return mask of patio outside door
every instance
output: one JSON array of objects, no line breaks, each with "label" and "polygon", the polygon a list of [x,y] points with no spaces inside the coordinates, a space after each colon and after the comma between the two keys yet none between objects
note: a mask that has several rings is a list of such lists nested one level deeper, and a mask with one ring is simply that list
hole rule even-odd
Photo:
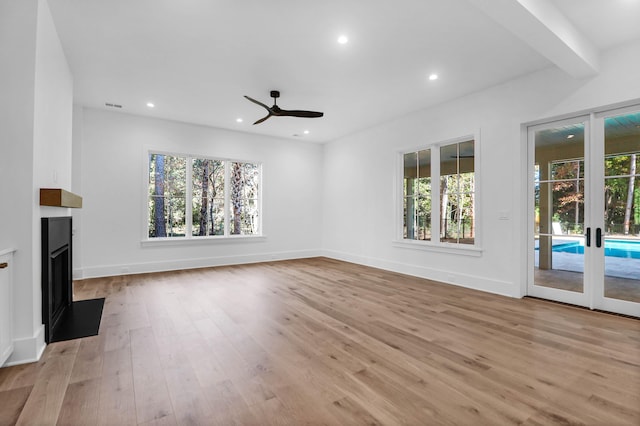
[{"label": "patio outside door", "polygon": [[640,108],[611,111],[530,127],[528,133],[532,184],[530,190],[532,229],[529,245],[530,264],[527,291],[528,295],[640,317]]}]

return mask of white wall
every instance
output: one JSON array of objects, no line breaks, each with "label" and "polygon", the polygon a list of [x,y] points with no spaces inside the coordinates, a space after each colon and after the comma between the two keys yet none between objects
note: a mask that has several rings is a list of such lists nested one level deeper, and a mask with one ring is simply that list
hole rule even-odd
[{"label": "white wall", "polygon": [[[74,147],[81,150],[80,172],[83,195],[83,208],[75,213],[77,237],[82,253],[75,258],[74,273],[77,278],[134,273],[312,256],[319,253],[322,223],[322,189],[321,184],[323,149],[321,145],[266,137],[89,108],[76,109],[74,131]],[[143,246],[143,211],[146,195],[144,162],[148,149],[259,162],[263,163],[263,227],[265,238],[248,241],[202,241],[193,243]]]},{"label": "white wall", "polygon": [[[62,188],[70,191],[72,168],[72,119],[73,97],[73,79],[46,0],[38,0],[38,22],[36,42],[35,84],[33,136],[33,179],[32,202],[35,207],[32,214],[32,269],[33,273],[32,314],[33,334],[40,345],[40,336],[43,331],[42,319],[41,222],[42,217],[71,216],[71,209],[39,206],[39,188]],[[9,361],[14,361],[23,357],[17,350],[15,356]]]},{"label": "white wall", "polygon": [[[602,71],[597,77],[575,81],[555,68],[546,70],[428,109],[335,141],[325,146],[323,248],[327,254],[333,257],[507,295],[519,297],[526,265],[523,250],[526,243],[526,200],[522,191],[525,143],[521,138],[521,124],[538,119],[640,98],[640,43],[634,43],[605,53],[602,58]],[[478,209],[483,252],[480,257],[408,249],[394,245],[395,219],[396,152],[474,133],[480,133],[480,164],[475,165],[480,179]],[[508,211],[510,220],[498,220],[499,211]]]},{"label": "white wall", "polygon": [[28,339],[33,336],[34,275],[32,254],[33,246],[33,136],[35,61],[35,54],[37,19],[37,1],[19,1],[3,0],[0,4],[0,68],[2,75],[0,79],[0,90],[3,100],[0,104],[0,140],[2,152],[0,156],[0,203],[1,209],[0,232],[0,250],[11,247],[17,250],[14,256],[13,287],[14,338],[23,340],[28,345]]},{"label": "white wall", "polygon": [[1,182],[2,212],[0,239],[0,249],[11,247],[16,249],[14,260],[14,353],[8,362],[14,364],[38,359],[44,347],[44,340],[41,313],[40,217],[69,214],[68,209],[39,208],[39,187],[69,187],[71,180],[71,135],[72,79],[46,0],[26,0],[18,2],[3,0],[0,5],[0,67],[3,73],[0,84],[3,101],[0,105],[2,144]]},{"label": "white wall", "polygon": [[[82,183],[82,159],[83,121],[83,107],[74,104],[72,115],[72,172],[71,192],[81,195],[84,194]],[[73,226],[72,230],[73,238],[73,242],[72,265],[82,265],[82,241],[79,236],[79,230],[82,226],[82,209],[72,209],[72,220]]]}]

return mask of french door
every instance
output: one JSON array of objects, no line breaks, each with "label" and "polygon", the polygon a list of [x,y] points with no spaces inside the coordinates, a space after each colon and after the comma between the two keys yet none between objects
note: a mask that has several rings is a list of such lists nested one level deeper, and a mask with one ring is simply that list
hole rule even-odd
[{"label": "french door", "polygon": [[528,127],[530,212],[528,295],[640,317],[640,106],[630,108],[611,110]]}]

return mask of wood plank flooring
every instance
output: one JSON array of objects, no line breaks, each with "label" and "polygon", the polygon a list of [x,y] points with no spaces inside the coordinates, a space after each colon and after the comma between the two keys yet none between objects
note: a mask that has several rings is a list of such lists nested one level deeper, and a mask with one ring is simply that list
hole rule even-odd
[{"label": "wood plank flooring", "polygon": [[40,362],[0,369],[0,425],[184,425],[554,425],[640,425],[640,321],[531,299],[516,300],[324,258],[84,280],[74,283],[75,300],[106,297],[103,318],[98,336],[50,344]]}]

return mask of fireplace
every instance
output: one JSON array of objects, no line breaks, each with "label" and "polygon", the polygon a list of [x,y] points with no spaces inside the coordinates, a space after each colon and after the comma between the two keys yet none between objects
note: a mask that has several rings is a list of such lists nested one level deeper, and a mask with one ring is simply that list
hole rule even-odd
[{"label": "fireplace", "polygon": [[42,319],[45,326],[45,342],[50,343],[62,319],[73,303],[72,288],[72,217],[67,217],[41,218],[42,230]]}]

